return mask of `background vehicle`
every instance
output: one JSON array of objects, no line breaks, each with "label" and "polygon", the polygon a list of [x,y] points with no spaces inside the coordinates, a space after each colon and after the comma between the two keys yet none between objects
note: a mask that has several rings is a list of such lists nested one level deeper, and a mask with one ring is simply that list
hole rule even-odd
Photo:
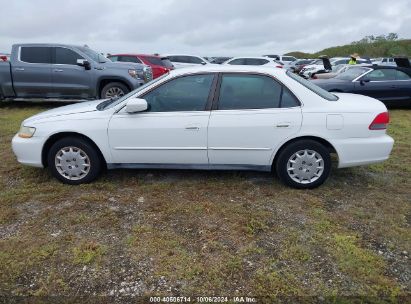
[{"label": "background vehicle", "polygon": [[87,47],[57,44],[17,44],[12,47],[10,62],[0,62],[0,97],[7,98],[30,98],[85,99],[109,98],[123,95],[152,79],[151,68],[141,64],[121,64],[112,62],[100,54]]},{"label": "background vehicle", "polygon": [[8,61],[10,58],[10,54],[2,53],[0,51],[0,61]]},{"label": "background vehicle", "polygon": [[299,73],[303,67],[304,68],[306,65],[314,63],[315,61],[315,59],[298,59],[296,60],[291,62],[289,66],[288,65],[288,69],[295,73]]},{"label": "background vehicle", "polygon": [[182,169],[245,170],[276,171],[283,183],[296,188],[311,188],[321,185],[328,177],[331,167],[330,153],[336,153],[340,168],[380,162],[388,158],[393,145],[393,139],[386,134],[385,130],[389,120],[386,107],[380,101],[364,96],[349,94],[332,94],[288,71],[268,67],[224,65],[175,70],[117,100],[97,101],[66,106],[39,114],[25,120],[12,142],[13,150],[19,162],[28,165],[40,167],[48,166],[54,176],[64,183],[78,184],[95,180],[103,168],[157,168]]},{"label": "background vehicle", "polygon": [[227,61],[222,64],[225,65],[241,65],[262,66],[271,66],[279,68],[283,68],[283,64],[282,64],[278,62],[274,59],[266,57],[254,57],[248,56],[250,57],[234,57]]},{"label": "background vehicle", "polygon": [[231,59],[233,57],[213,57],[215,58],[211,61],[210,62],[210,63],[215,64],[221,64]]},{"label": "background vehicle", "polygon": [[372,61],[373,64],[379,65],[383,65],[396,66],[396,64],[394,58],[386,57],[382,58],[374,58]]},{"label": "background vehicle", "polygon": [[[323,73],[327,73],[331,71],[333,66],[335,66],[341,64],[348,64],[350,58],[346,57],[336,57],[329,59],[325,56],[320,56],[320,60],[318,60],[311,64],[307,65],[301,69],[299,75],[307,79],[310,78],[314,74]],[[359,58],[361,59],[357,59],[357,64],[363,64],[367,63],[371,64],[371,61],[369,59],[365,59]]]},{"label": "background vehicle", "polygon": [[364,66],[355,66],[336,76],[330,79],[324,79],[312,80],[313,83],[330,92],[343,92],[360,94],[372,97],[384,102],[404,102],[408,103],[411,102],[411,69],[407,68],[390,66],[362,65]]},{"label": "background vehicle", "polygon": [[176,69],[181,68],[188,67],[211,64],[205,58],[198,56],[190,55],[186,55],[173,54],[169,55],[164,55],[164,57],[167,57],[171,61],[173,65]]},{"label": "background vehicle", "polygon": [[107,57],[114,62],[130,62],[144,64],[150,66],[152,70],[153,75],[153,79],[154,79],[174,69],[174,67],[171,62],[167,57],[161,57],[156,55],[138,54],[114,54]]},{"label": "background vehicle", "polygon": [[312,74],[311,79],[329,79],[334,77],[348,70],[348,69],[360,66],[369,66],[366,64],[360,64],[354,65],[344,64],[341,64],[333,66],[331,72],[325,73]]},{"label": "background vehicle", "polygon": [[297,60],[297,58],[293,56],[281,55],[263,55],[263,57],[267,57],[275,59],[278,61],[282,62],[286,64],[288,64],[296,60]]}]

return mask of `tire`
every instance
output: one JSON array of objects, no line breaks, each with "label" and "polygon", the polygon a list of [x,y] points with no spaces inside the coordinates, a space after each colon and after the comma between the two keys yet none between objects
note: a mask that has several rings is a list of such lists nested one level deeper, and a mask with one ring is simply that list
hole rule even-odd
[{"label": "tire", "polygon": [[107,84],[106,84],[101,91],[100,96],[103,99],[107,99],[115,97],[120,97],[126,94],[130,91],[125,85],[119,82],[111,82]]},{"label": "tire", "polygon": [[323,184],[328,177],[331,169],[331,160],[329,151],[325,146],[314,140],[301,140],[290,143],[286,146],[279,153],[275,166],[276,172],[280,180],[285,184],[291,187],[299,189],[310,189],[315,188]]},{"label": "tire", "polygon": [[[54,143],[48,152],[47,158],[48,166],[54,177],[66,184],[76,185],[84,183],[89,183],[95,180],[99,175],[102,169],[103,164],[99,154],[93,146],[87,141],[81,138],[75,137],[68,137],[61,139]],[[64,154],[74,153],[76,154],[66,155]]]}]

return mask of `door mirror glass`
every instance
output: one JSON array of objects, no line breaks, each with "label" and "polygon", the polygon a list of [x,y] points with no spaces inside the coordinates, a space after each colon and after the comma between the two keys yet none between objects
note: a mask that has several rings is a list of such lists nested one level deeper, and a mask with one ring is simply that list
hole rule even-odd
[{"label": "door mirror glass", "polygon": [[131,99],[127,101],[126,108],[126,112],[129,113],[134,113],[146,111],[148,107],[147,101],[145,99],[137,98],[131,98]]},{"label": "door mirror glass", "polygon": [[84,67],[86,70],[90,70],[91,68],[90,62],[84,59],[77,59],[77,65],[80,66]]}]

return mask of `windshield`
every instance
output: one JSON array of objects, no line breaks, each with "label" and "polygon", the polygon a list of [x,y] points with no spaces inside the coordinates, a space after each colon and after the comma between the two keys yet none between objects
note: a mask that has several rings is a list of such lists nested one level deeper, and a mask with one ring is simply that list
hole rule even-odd
[{"label": "windshield", "polygon": [[104,63],[109,61],[109,59],[108,59],[102,55],[93,50],[88,47],[78,47],[79,50],[84,53],[94,61],[100,63]]},{"label": "windshield", "polygon": [[355,79],[366,72],[370,70],[369,68],[359,67],[353,67],[351,68],[350,68],[336,76],[335,79],[337,79],[351,81]]},{"label": "windshield", "polygon": [[330,101],[337,101],[338,97],[321,88],[313,83],[287,70],[286,74],[291,78],[298,82],[305,87],[318,95],[323,98]]},{"label": "windshield", "polygon": [[109,99],[103,101],[97,105],[97,110],[101,110],[100,111],[108,109],[113,107],[119,104],[128,98],[132,96],[142,90],[155,83],[169,75],[169,73],[167,73],[141,86],[127,94],[119,98],[115,98]]}]

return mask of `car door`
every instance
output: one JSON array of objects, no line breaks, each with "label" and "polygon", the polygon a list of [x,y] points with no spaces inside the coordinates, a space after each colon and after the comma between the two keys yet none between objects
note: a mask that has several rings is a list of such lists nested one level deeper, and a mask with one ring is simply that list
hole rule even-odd
[{"label": "car door", "polygon": [[52,83],[51,76],[52,48],[44,46],[23,46],[19,48],[17,58],[12,63],[12,68],[13,84],[18,97],[37,97],[42,98],[47,97],[51,97],[52,93]]},{"label": "car door", "polygon": [[242,73],[223,73],[221,77],[221,84],[215,109],[211,113],[208,131],[208,158],[211,166],[262,167],[266,169],[270,168],[274,151],[283,141],[299,131],[302,121],[302,115],[299,101],[287,88],[270,76]]},{"label": "car door", "polygon": [[71,98],[80,99],[93,97],[94,88],[92,86],[92,76],[93,70],[86,70],[84,67],[77,65],[77,59],[86,59],[74,50],[66,47],[53,47],[52,83],[53,87],[53,97],[60,98]]},{"label": "car door", "polygon": [[395,87],[396,79],[396,69],[384,68],[380,69],[376,68],[375,69],[361,77],[360,79],[355,82],[355,93],[361,94],[375,98],[382,101],[395,100],[397,99],[399,94]]},{"label": "car door", "polygon": [[398,93],[397,98],[398,101],[411,101],[411,79],[410,75],[405,72],[400,70],[396,70],[396,80],[394,85],[395,89]]},{"label": "car door", "polygon": [[114,115],[110,121],[108,129],[109,141],[114,161],[118,163],[145,166],[151,166],[155,164],[162,164],[169,167],[184,165],[195,165],[208,166],[207,149],[207,127],[210,115],[209,106],[212,93],[211,87],[215,81],[213,73],[182,76],[168,81],[139,97],[146,99],[148,106],[147,112],[132,114],[127,113],[124,108]]}]

